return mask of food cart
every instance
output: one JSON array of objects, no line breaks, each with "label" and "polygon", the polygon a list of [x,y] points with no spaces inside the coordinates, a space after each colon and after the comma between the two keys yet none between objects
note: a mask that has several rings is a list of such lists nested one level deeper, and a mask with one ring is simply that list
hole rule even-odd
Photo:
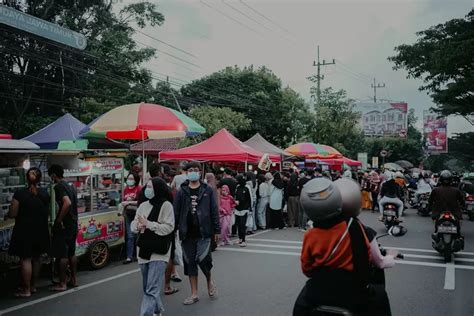
[{"label": "food cart", "polygon": [[0,274],[17,267],[19,262],[19,258],[7,255],[14,224],[14,220],[3,220],[9,209],[14,191],[25,186],[25,172],[31,166],[35,166],[41,169],[43,176],[42,186],[48,188],[51,195],[51,212],[50,223],[54,223],[57,207],[47,174],[47,168],[53,164],[60,164],[65,169],[64,177],[65,181],[75,186],[78,197],[78,230],[76,255],[86,257],[92,268],[97,269],[104,267],[107,263],[110,256],[110,248],[124,244],[124,222],[123,217],[118,210],[118,206],[121,201],[123,187],[124,169],[123,157],[129,152],[121,149],[104,151],[92,150],[41,150],[35,144],[25,141],[0,139]]},{"label": "food cart", "polygon": [[18,266],[19,262],[19,258],[8,254],[8,250],[10,243],[14,222],[12,219],[7,220],[3,219],[8,212],[13,195],[16,190],[25,186],[25,169],[29,168],[29,156],[40,148],[31,142],[22,140],[4,139],[0,139],[0,273],[4,273]]},{"label": "food cart", "polygon": [[[106,265],[110,256],[110,248],[124,244],[124,220],[122,215],[119,211],[123,188],[124,170],[123,158],[127,152],[118,151],[97,152],[83,151],[75,155],[64,155],[58,152],[47,157],[47,165],[58,164],[64,167],[64,180],[76,187],[78,203],[78,230],[76,256],[85,256],[93,269],[100,269]],[[51,216],[54,220],[57,210],[57,204],[52,202]]]}]

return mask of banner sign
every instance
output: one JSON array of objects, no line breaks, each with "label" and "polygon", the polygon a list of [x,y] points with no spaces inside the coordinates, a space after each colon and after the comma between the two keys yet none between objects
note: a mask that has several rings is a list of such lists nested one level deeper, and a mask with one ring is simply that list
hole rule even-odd
[{"label": "banner sign", "polygon": [[357,160],[361,162],[362,164],[362,170],[366,170],[368,166],[368,154],[366,153],[358,153],[357,156]]},{"label": "banner sign", "polygon": [[447,117],[441,117],[436,114],[426,110],[423,113],[423,132],[425,141],[424,148],[425,146],[425,151],[431,154],[439,154],[448,152],[447,122]]},{"label": "banner sign", "polygon": [[385,136],[407,138],[407,119],[408,107],[407,103],[355,103],[353,110],[360,113],[360,125],[365,136]]},{"label": "banner sign", "polygon": [[49,39],[80,50],[84,50],[88,44],[85,36],[79,33],[50,22],[43,20],[10,7],[0,4],[0,23]]},{"label": "banner sign", "polygon": [[372,168],[376,169],[377,168],[379,167],[379,161],[378,157],[372,157]]}]

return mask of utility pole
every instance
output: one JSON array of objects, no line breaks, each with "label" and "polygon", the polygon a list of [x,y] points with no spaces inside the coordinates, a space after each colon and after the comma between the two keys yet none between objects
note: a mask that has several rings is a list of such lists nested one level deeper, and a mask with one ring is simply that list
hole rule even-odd
[{"label": "utility pole", "polygon": [[324,59],[322,63],[320,61],[319,44],[317,47],[317,64],[316,61],[313,61],[313,66],[317,67],[317,75],[314,75],[308,78],[310,80],[317,83],[317,89],[316,93],[317,97],[317,105],[319,105],[320,104],[321,88],[320,89],[321,82],[324,78],[324,75],[321,75],[321,66],[334,65],[335,65],[335,59],[332,60],[332,62],[327,63]]},{"label": "utility pole", "polygon": [[385,83],[381,84],[380,83],[376,84],[376,80],[374,77],[374,83],[371,85],[374,90],[374,103],[378,102],[377,101],[376,96],[376,90],[379,88],[385,88]]}]

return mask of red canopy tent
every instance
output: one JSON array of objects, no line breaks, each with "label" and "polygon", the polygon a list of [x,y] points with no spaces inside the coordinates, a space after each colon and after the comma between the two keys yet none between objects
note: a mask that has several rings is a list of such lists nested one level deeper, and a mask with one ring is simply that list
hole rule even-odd
[{"label": "red canopy tent", "polygon": [[[198,144],[177,150],[173,151],[164,151],[159,154],[159,160],[191,160],[204,161],[227,162],[235,162],[258,163],[264,153],[258,151],[240,141],[225,129],[221,129],[220,131],[208,139]],[[274,162],[280,162],[281,160],[280,155],[270,155],[270,159]]]}]

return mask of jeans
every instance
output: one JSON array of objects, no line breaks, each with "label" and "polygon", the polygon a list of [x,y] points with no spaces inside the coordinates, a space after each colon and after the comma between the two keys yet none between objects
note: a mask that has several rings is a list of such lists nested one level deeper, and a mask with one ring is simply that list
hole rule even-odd
[{"label": "jeans", "polygon": [[133,260],[134,256],[135,246],[137,235],[131,231],[131,223],[133,219],[126,215],[125,214],[125,219],[126,249],[126,257]]},{"label": "jeans", "polygon": [[263,228],[266,228],[266,213],[267,207],[269,203],[269,197],[263,197],[262,199],[261,197],[258,203],[257,214],[256,221],[257,219],[257,225]]},{"label": "jeans", "polygon": [[164,310],[160,295],[161,290],[163,287],[165,271],[168,262],[162,261],[152,261],[147,263],[141,264],[139,265],[141,270],[143,281],[143,290],[144,294],[141,305],[140,310],[140,316],[152,316],[159,313],[163,312]]},{"label": "jeans", "polygon": [[383,215],[383,206],[386,204],[390,203],[395,204],[398,208],[397,213],[397,217],[401,217],[403,210],[403,203],[400,199],[396,198],[393,198],[385,196],[379,201],[379,206],[380,214]]},{"label": "jeans", "polygon": [[308,220],[308,218],[305,212],[301,206],[300,204],[299,209],[299,216],[298,225],[299,229],[306,229],[306,225]]}]

